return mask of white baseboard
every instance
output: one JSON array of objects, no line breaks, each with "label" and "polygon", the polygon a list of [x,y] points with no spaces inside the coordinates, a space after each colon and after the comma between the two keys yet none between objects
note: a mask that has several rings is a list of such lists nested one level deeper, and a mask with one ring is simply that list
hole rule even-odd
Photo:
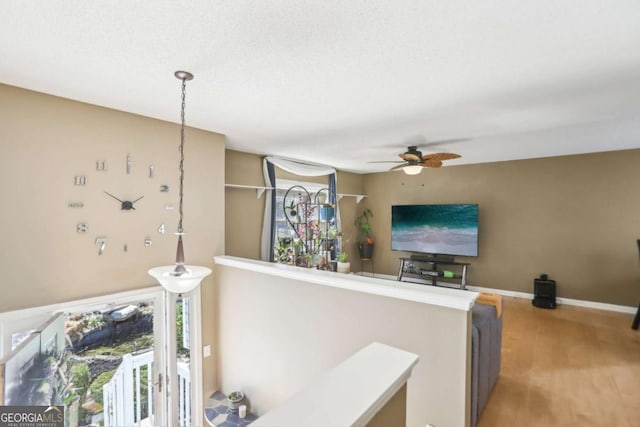
[{"label": "white baseboard", "polygon": [[[632,314],[636,314],[637,307],[617,305],[613,304],[590,301],[561,297],[557,297],[556,302],[561,305],[563,304],[568,305],[618,312]],[[465,288],[478,292],[487,292],[517,298],[532,300],[534,296],[532,293],[520,292],[500,289],[472,286],[468,286]]]},{"label": "white baseboard", "polygon": [[[583,307],[630,314],[635,314],[638,308],[633,306],[625,306],[591,301],[568,298],[560,297],[556,297],[556,302],[560,304]],[[531,293],[492,288],[467,285],[466,288],[473,291],[480,292],[494,293],[499,295],[523,299],[532,300],[534,295]],[[390,280],[396,280],[396,275],[375,274],[374,278],[378,278]],[[364,276],[372,276],[371,272],[361,272],[355,274],[360,274]]]}]

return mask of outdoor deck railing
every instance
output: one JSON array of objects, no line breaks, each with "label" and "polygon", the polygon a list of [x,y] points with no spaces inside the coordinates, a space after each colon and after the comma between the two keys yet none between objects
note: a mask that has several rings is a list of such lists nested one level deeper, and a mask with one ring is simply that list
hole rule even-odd
[{"label": "outdoor deck railing", "polygon": [[[103,386],[104,426],[134,426],[149,425],[155,425],[153,417],[154,412],[153,403],[153,364],[154,354],[152,350],[141,354],[127,354],[123,356],[122,361],[110,381]],[[177,367],[178,375],[178,419],[180,427],[189,427],[191,419],[190,415],[191,398],[190,371],[188,363],[178,361]]]}]

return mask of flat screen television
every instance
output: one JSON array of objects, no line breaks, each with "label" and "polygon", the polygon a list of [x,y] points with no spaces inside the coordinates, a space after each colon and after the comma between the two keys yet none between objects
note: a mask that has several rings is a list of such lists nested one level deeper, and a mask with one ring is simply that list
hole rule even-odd
[{"label": "flat screen television", "polygon": [[391,230],[392,250],[433,254],[465,256],[478,256],[478,204],[425,204],[423,205],[392,205],[391,224]]}]

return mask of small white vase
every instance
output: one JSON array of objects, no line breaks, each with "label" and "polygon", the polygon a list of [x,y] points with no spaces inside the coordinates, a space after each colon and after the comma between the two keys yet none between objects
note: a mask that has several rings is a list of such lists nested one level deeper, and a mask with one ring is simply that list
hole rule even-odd
[{"label": "small white vase", "polygon": [[337,272],[342,273],[349,273],[350,271],[350,262],[337,262]]}]

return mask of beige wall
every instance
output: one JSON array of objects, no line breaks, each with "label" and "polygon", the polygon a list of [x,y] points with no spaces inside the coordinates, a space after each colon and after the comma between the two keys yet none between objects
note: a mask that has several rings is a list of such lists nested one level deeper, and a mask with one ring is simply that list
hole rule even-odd
[{"label": "beige wall", "polygon": [[[232,188],[226,188],[226,199],[226,254],[253,259],[260,259],[260,243],[264,210],[264,195],[258,199],[255,190]],[[262,165],[263,156],[231,150],[226,150],[225,155],[226,161],[225,182],[230,184],[265,186]],[[344,197],[339,202],[343,227],[345,231],[345,238],[352,260],[357,259],[357,251],[354,246],[350,244],[356,237],[354,232],[353,225],[356,209],[356,199],[352,197]],[[337,180],[339,193],[350,194],[362,194],[362,175],[338,171]],[[329,182],[326,177],[301,177],[276,169],[277,177],[283,179],[296,180],[325,183]]]},{"label": "beige wall", "polygon": [[405,384],[399,391],[394,394],[391,398],[372,419],[365,427],[387,427],[395,425],[400,426],[406,426],[406,409],[407,387]]},{"label": "beige wall", "polygon": [[[165,203],[178,203],[178,163],[179,125],[16,88],[0,84],[0,193],[3,199],[0,215],[0,268],[1,284],[0,311],[67,301],[153,285],[154,281],[147,273],[149,267],[170,264],[175,260],[177,213],[164,211]],[[224,253],[224,139],[222,135],[189,128],[186,133],[185,158],[185,252],[188,263],[212,266],[212,256]],[[214,316],[208,301],[213,299],[213,277],[203,281],[203,345],[212,344],[215,338]],[[145,197],[136,203],[136,211],[121,211],[117,202],[104,194],[104,189],[121,198]],[[204,392],[207,397],[215,388],[215,368],[204,359]],[[106,252],[100,256],[94,241],[100,234],[108,237]],[[108,161],[108,172],[97,173],[95,163],[102,159]],[[85,187],[74,186],[75,175],[85,175],[89,181]],[[88,222],[89,232],[83,235],[76,232],[77,222]],[[131,154],[133,162],[132,173],[128,176],[125,171],[126,154]],[[67,207],[70,201],[82,201],[86,207],[79,210]],[[152,236],[153,244],[149,249],[143,245],[146,235]],[[161,223],[166,223],[167,233],[163,236],[156,231]],[[160,184],[170,185],[170,193],[159,192]],[[155,166],[155,178],[148,178],[150,164]]]},{"label": "beige wall", "polygon": [[640,180],[640,150],[593,154],[429,169],[414,178],[398,172],[365,175],[363,179],[364,192],[369,196],[363,204],[373,210],[375,216],[372,221],[376,242],[374,258],[377,273],[396,274],[398,265],[397,257],[404,253],[390,251],[390,206],[395,204],[446,203],[478,203],[480,220],[479,257],[470,259],[469,283],[473,285],[533,293],[532,279],[544,272],[557,281],[558,296],[630,306],[637,304],[640,291],[638,284],[638,258],[636,239],[640,238],[640,194],[637,187]]},{"label": "beige wall", "polygon": [[250,401],[252,411],[262,414],[284,402],[297,391],[306,387],[317,376],[331,369],[360,349],[375,341],[417,354],[420,359],[409,378],[407,396],[407,427],[423,427],[428,423],[438,426],[464,426],[468,417],[468,389],[470,334],[470,312],[340,289],[218,265],[216,269],[216,287],[218,302],[217,318],[219,333],[217,342],[219,382],[222,390],[243,390]]},{"label": "beige wall", "polygon": [[[258,198],[255,190],[232,188],[225,188],[225,226],[226,232],[225,239],[225,246],[226,254],[253,259],[260,259],[260,244],[264,212],[265,194]],[[225,183],[231,184],[265,186],[262,165],[262,156],[230,150],[225,150],[225,157],[226,166],[225,173]]]},{"label": "beige wall", "polygon": [[[345,197],[340,202],[344,247],[350,254],[353,272],[361,269],[357,254],[357,237],[353,219],[367,206],[375,212],[372,222],[376,242],[374,260],[376,273],[397,274],[399,252],[390,251],[390,205],[397,204],[441,203],[478,203],[480,207],[480,237],[479,258],[470,258],[469,283],[473,285],[532,293],[532,279],[543,273],[558,281],[558,296],[634,307],[639,297],[637,250],[634,240],[640,237],[640,198],[635,188],[640,179],[640,150],[625,151],[450,167],[424,170],[419,176],[411,177],[398,172],[362,175],[338,172],[338,192],[367,195],[363,202],[356,204],[355,198]],[[256,198],[255,191],[226,189],[227,254],[259,259],[264,200]],[[226,183],[263,185],[261,156],[227,150]],[[368,272],[369,264],[361,267]]]}]

